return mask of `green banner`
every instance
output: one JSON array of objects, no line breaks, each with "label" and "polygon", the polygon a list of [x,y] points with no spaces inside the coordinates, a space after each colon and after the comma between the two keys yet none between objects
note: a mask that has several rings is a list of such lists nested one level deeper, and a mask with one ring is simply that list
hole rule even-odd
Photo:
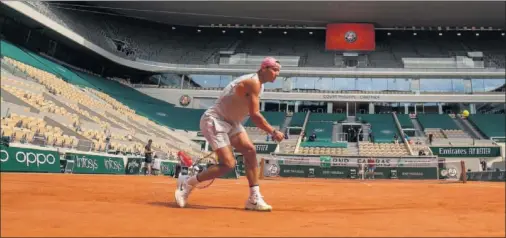
[{"label": "green banner", "polygon": [[437,179],[438,177],[438,171],[437,167],[398,167],[400,168],[396,168],[397,173],[397,177],[400,179]]},{"label": "green banner", "polygon": [[331,166],[332,161],[332,157],[328,156],[321,156],[320,159],[320,166],[323,168],[330,168]]},{"label": "green banner", "polygon": [[60,157],[58,151],[53,151],[29,148],[9,147],[1,145],[0,148],[0,158],[1,162],[0,171],[23,172],[36,172],[57,173],[61,173],[60,166]]},{"label": "green banner", "polygon": [[[294,165],[286,165],[280,164],[278,169],[268,168],[271,171],[279,171],[277,174],[281,177],[292,177],[315,178],[350,178],[353,169],[358,175],[360,171],[358,167],[326,167],[316,166]],[[437,179],[437,168],[433,167],[429,168],[405,167],[393,168],[381,167],[377,167],[374,172],[375,179],[386,179],[391,178],[394,176],[399,179]],[[276,176],[275,172],[268,175],[269,176]],[[269,165],[273,168],[276,164]]]},{"label": "green banner", "polygon": [[[236,158],[236,169],[239,174],[239,176],[246,176],[246,168],[243,157],[242,155],[237,155]],[[260,166],[260,161],[256,161],[258,162],[258,166]]]},{"label": "green banner", "polygon": [[256,149],[256,153],[259,154],[268,154],[272,153],[276,150],[277,146],[277,144],[275,143],[255,143],[254,145]]},{"label": "green banner", "polygon": [[[254,143],[254,145],[256,149],[256,153],[259,154],[270,154],[276,151],[277,145],[276,143]],[[240,152],[235,150],[235,147],[234,149],[234,153],[236,154],[240,154]]]},{"label": "green banner", "polygon": [[103,156],[88,154],[66,153],[66,158],[74,160],[75,164],[74,166],[73,173],[80,174],[125,174],[125,168],[123,158],[114,157],[110,156]]},{"label": "green banner", "polygon": [[125,173],[131,175],[137,175],[140,173],[143,160],[145,159],[143,158],[128,158],[127,161],[126,170],[125,168]]},{"label": "green banner", "polygon": [[240,176],[246,176],[246,172],[245,165],[243,160],[243,156],[242,155],[238,155],[237,157],[236,155],[236,169],[237,169]]},{"label": "green banner", "polygon": [[177,163],[177,162],[166,161],[162,161],[160,164],[160,172],[164,175],[170,176],[174,176]]},{"label": "green banner", "polygon": [[468,157],[472,158],[481,157],[496,157],[501,156],[500,151],[500,147],[430,147],[430,148],[434,155],[441,157]]},{"label": "green banner", "polygon": [[[347,167],[356,166],[363,163],[367,164],[370,157],[358,157],[336,156],[303,156],[295,155],[291,156],[285,155],[277,155],[278,161],[279,164],[292,165],[307,165],[325,167]],[[383,157],[373,158],[376,167],[387,167],[391,168],[400,167],[437,167],[438,165],[436,157],[399,157],[395,158]]]},{"label": "green banner", "polygon": [[487,171],[483,172],[467,172],[466,174],[468,182],[469,181],[488,181],[505,182],[505,171]]}]

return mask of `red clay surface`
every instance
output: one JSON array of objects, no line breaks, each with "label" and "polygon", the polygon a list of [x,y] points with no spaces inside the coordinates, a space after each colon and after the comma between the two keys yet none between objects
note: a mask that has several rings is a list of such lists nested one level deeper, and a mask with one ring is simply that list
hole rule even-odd
[{"label": "red clay surface", "polygon": [[23,174],[1,173],[1,236],[8,236],[272,236],[461,236],[505,236],[505,183],[469,182],[465,184],[441,184],[435,181],[392,181],[388,180],[364,181],[309,179],[275,179],[262,181],[261,190],[266,199],[274,208],[274,212],[262,213],[242,210],[248,194],[247,182],[245,178],[237,180],[216,180],[209,189],[195,190],[190,199],[190,207],[182,209],[175,206],[173,195],[176,180],[169,177],[45,174]]}]

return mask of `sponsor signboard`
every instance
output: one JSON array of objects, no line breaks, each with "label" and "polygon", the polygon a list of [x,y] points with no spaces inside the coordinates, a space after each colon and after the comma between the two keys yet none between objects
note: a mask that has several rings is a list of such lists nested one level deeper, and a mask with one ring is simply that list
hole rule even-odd
[{"label": "sponsor signboard", "polygon": [[36,172],[57,173],[61,172],[60,169],[60,157],[57,151],[37,149],[31,148],[9,147],[1,145],[0,150],[1,171],[22,172]]},{"label": "sponsor signboard", "polygon": [[497,157],[501,156],[500,151],[500,147],[430,147],[430,148],[434,155],[441,157],[468,157],[473,158],[480,157],[478,158],[485,157]]}]

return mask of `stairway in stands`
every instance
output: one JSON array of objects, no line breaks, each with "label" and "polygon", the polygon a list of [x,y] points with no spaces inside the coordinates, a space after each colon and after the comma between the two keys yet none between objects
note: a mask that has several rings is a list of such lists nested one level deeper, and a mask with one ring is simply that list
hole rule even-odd
[{"label": "stairway in stands", "polygon": [[357,142],[348,142],[348,149],[349,155],[357,155],[357,156],[359,155],[359,151],[358,144]]},{"label": "stairway in stands", "polygon": [[416,118],[412,118],[411,120],[415,129],[415,135],[418,137],[424,137],[426,136],[419,122]]},{"label": "stairway in stands", "polygon": [[454,119],[455,123],[464,131],[473,138],[476,139],[485,139],[482,134],[475,129],[468,120],[460,117],[461,116],[456,116]]}]

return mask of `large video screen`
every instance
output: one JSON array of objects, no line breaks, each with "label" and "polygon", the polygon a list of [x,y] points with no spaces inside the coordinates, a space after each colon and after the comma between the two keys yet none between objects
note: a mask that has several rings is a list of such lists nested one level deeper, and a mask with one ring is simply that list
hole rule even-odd
[{"label": "large video screen", "polygon": [[374,25],[370,24],[346,23],[337,23],[333,24],[328,24],[326,30],[326,50],[343,51],[375,51],[375,36]]}]

